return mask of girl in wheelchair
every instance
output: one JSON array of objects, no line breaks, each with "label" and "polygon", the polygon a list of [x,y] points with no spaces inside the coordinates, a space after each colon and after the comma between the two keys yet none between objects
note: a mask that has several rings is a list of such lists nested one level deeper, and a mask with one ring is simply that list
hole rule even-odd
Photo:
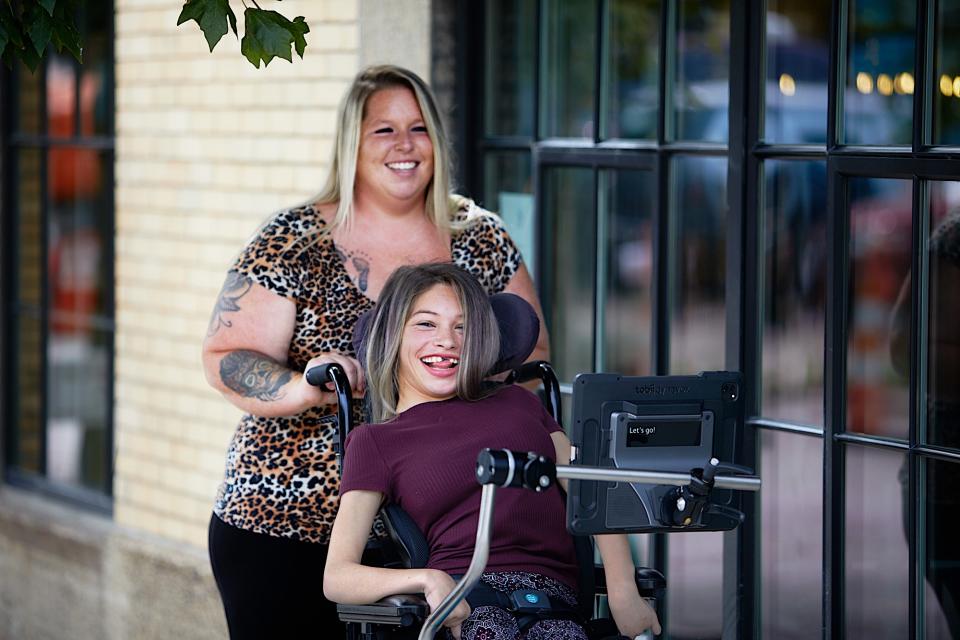
[{"label": "girl in wheelchair", "polygon": [[[345,442],[340,505],[333,529],[324,578],[324,593],[338,603],[364,604],[398,593],[423,593],[430,607],[436,607],[456,584],[452,576],[465,574],[473,552],[478,517],[480,488],[473,474],[477,452],[486,447],[554,453],[558,461],[570,460],[570,442],[534,394],[517,385],[491,385],[486,379],[499,355],[500,331],[486,294],[472,276],[448,263],[399,268],[386,282],[369,324],[364,360],[372,422],[354,429]],[[566,530],[564,498],[556,486],[541,494],[518,489],[501,491],[497,497],[489,561],[481,583],[506,595],[520,588],[545,592],[550,599],[576,608],[578,572],[572,539]],[[360,560],[377,512],[385,500],[400,504],[426,535],[430,553],[427,569],[392,569],[364,566]],[[587,639],[583,628],[571,617],[541,619],[521,629],[514,615],[500,607],[483,605],[472,610],[464,600],[443,623],[453,638],[494,640],[522,638]],[[650,628],[657,634],[661,629],[653,609],[640,597],[634,579],[634,567],[625,536],[599,536],[596,542],[606,569],[610,608],[620,633],[632,638]]]}]

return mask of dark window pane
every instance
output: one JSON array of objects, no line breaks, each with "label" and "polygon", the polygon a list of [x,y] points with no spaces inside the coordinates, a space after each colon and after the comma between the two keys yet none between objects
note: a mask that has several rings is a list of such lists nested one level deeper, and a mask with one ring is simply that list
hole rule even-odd
[{"label": "dark window pane", "polygon": [[496,0],[486,3],[486,44],[484,130],[487,136],[534,135],[534,107],[536,36],[536,2],[532,0]]},{"label": "dark window pane", "polygon": [[30,134],[40,134],[42,130],[42,111],[41,107],[42,85],[42,73],[38,70],[32,74],[25,65],[21,64],[16,67],[16,122],[15,127],[18,132]]},{"label": "dark window pane", "polygon": [[594,137],[594,114],[596,39],[596,0],[546,0],[542,3],[543,17],[542,70],[540,107],[541,111],[540,133],[545,137]]},{"label": "dark window pane", "polygon": [[723,626],[723,582],[722,578],[723,532],[692,532],[668,536],[668,564],[666,573],[669,577],[668,615],[669,623],[669,637],[674,638],[720,639]]},{"label": "dark window pane", "polygon": [[[927,585],[925,603],[926,638],[933,640],[943,640],[960,637],[960,547],[957,543],[957,533],[960,526],[960,463],[928,459],[926,463],[927,478],[925,511],[926,553],[923,569]],[[954,413],[953,418],[955,425],[960,417]]]},{"label": "dark window pane", "polygon": [[652,371],[651,355],[653,262],[653,235],[652,212],[656,202],[654,181],[651,173],[638,171],[606,171],[601,174],[603,201],[601,215],[607,215],[606,232],[607,258],[606,289],[601,311],[603,315],[604,343],[603,370],[628,375],[649,375]]},{"label": "dark window pane", "polygon": [[[907,439],[909,423],[909,381],[897,373],[891,356],[890,329],[896,303],[910,270],[912,226],[911,201],[912,187],[910,181],[886,179],[857,178],[850,181],[850,290],[847,355],[847,430]],[[906,330],[909,335],[909,317]]]},{"label": "dark window pane", "polygon": [[679,374],[722,369],[725,361],[725,319],[724,296],[726,239],[726,158],[678,157],[672,163],[673,172],[671,218],[674,222],[675,252],[672,265],[672,309],[670,343],[670,373]]},{"label": "dark window pane", "polygon": [[67,137],[77,135],[76,119],[77,80],[73,59],[60,54],[52,54],[48,59],[46,69],[46,102],[48,121],[48,135],[55,137]]},{"label": "dark window pane", "polygon": [[594,371],[593,347],[594,340],[595,250],[594,189],[591,169],[569,168],[552,168],[545,171],[545,195],[544,212],[548,233],[549,261],[546,265],[549,280],[547,295],[550,306],[547,319],[550,331],[553,363],[562,381],[571,381],[577,373]]},{"label": "dark window pane", "polygon": [[528,152],[491,152],[486,154],[484,161],[484,206],[499,213],[511,236],[523,255],[527,268],[531,275],[535,277],[536,267],[535,226],[534,219],[534,196],[532,192],[530,156]]},{"label": "dark window pane", "polygon": [[825,298],[827,253],[826,248],[826,167],[823,161],[769,161],[764,164],[765,210],[762,233],[763,277],[762,416],[819,426],[823,425],[823,399]]},{"label": "dark window pane", "polygon": [[80,25],[86,32],[83,51],[83,63],[80,69],[80,134],[85,136],[94,135],[112,135],[112,123],[113,117],[109,93],[112,89],[113,60],[112,56],[111,25],[113,10],[111,3],[101,2],[85,3]]},{"label": "dark window pane", "polygon": [[847,638],[869,638],[879,640],[901,640],[908,637],[909,577],[910,563],[907,538],[905,532],[907,488],[905,474],[906,459],[903,453],[888,450],[850,446],[845,448],[846,468],[844,567],[845,628]]},{"label": "dark window pane", "polygon": [[[932,230],[928,245],[929,285],[929,305],[927,359],[928,366],[927,383],[927,423],[924,441],[939,446],[960,449],[960,321],[960,207],[960,182],[933,182],[931,186],[931,218]],[[898,316],[910,310],[899,309]]]},{"label": "dark window pane", "polygon": [[767,63],[766,72],[764,140],[773,143],[824,143],[826,139],[827,117],[827,85],[829,70],[829,32],[831,3],[827,0],[807,0],[803,2],[792,0],[768,0],[766,13]]},{"label": "dark window pane", "polygon": [[822,633],[822,489],[823,439],[762,429],[760,433],[760,469],[764,485],[760,493],[761,507],[761,549],[762,637],[789,640],[818,640]]},{"label": "dark window pane", "polygon": [[673,80],[672,101],[674,124],[672,131],[676,139],[687,140],[726,142],[728,137],[729,73],[729,20],[730,0],[681,0],[678,5],[676,76]]},{"label": "dark window pane", "polygon": [[933,144],[946,145],[960,145],[960,0],[940,0],[937,4],[936,39],[936,49],[934,55],[934,86],[929,89],[933,97]]},{"label": "dark window pane", "polygon": [[916,8],[916,0],[891,0],[884,3],[881,10],[875,2],[867,0],[849,0],[849,24],[847,68],[844,99],[844,134],[842,143],[871,145],[910,144],[912,139]]},{"label": "dark window pane", "polygon": [[659,16],[661,0],[612,0],[608,3],[605,17],[608,36],[602,94],[602,123],[601,136],[605,138],[656,138],[658,118]]}]

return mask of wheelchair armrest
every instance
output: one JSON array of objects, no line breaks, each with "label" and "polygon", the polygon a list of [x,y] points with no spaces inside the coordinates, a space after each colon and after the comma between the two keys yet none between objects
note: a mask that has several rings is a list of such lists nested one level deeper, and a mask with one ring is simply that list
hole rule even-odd
[{"label": "wheelchair armrest", "polygon": [[337,610],[339,619],[344,622],[368,623],[404,627],[408,627],[422,623],[429,613],[429,607],[425,599],[421,595],[404,594],[387,597],[375,603],[362,605],[337,604]]}]

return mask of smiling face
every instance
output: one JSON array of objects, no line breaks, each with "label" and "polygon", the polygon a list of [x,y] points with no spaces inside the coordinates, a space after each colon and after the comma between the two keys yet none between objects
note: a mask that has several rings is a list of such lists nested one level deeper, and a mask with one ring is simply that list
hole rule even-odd
[{"label": "smiling face", "polygon": [[419,295],[411,306],[411,312],[404,325],[398,360],[398,392],[397,414],[420,403],[447,399],[456,395],[458,371],[463,344],[464,322],[462,308],[455,290],[450,285],[438,284]]},{"label": "smiling face", "polygon": [[392,87],[379,90],[368,98],[361,127],[356,173],[355,196],[359,200],[366,199],[387,208],[422,203],[434,172],[433,146],[418,104],[411,90],[404,87]]}]

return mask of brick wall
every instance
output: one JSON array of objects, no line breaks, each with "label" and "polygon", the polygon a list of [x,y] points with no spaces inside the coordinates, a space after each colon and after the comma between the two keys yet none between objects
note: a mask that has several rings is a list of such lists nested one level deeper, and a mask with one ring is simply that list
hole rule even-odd
[{"label": "brick wall", "polygon": [[[289,17],[304,14],[311,28],[304,60],[275,60],[266,68],[256,69],[240,55],[233,33],[224,36],[212,55],[194,22],[175,27],[180,5],[163,0],[118,0],[116,25],[117,135],[116,192],[117,230],[117,307],[115,515],[117,523],[197,546],[205,545],[206,525],[223,468],[225,449],[240,414],[205,384],[200,365],[200,343],[226,267],[247,238],[270,213],[303,200],[319,190],[326,171],[338,101],[361,63],[391,61],[413,67],[426,76],[429,58],[429,2],[425,0],[285,0],[279,10]],[[388,24],[409,24],[409,29],[384,30]]]}]

